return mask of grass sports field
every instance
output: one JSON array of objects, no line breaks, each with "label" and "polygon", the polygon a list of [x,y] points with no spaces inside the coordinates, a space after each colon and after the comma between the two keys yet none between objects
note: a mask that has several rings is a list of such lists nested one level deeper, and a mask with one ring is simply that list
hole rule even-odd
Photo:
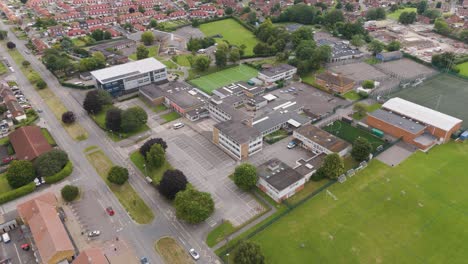
[{"label": "grass sports field", "polygon": [[190,82],[195,85],[199,88],[207,93],[211,94],[213,90],[232,83],[239,81],[246,81],[253,77],[257,76],[258,72],[257,70],[248,66],[240,64],[241,65],[223,70],[210,74],[201,77],[196,79],[191,80]]},{"label": "grass sports field", "polygon": [[355,140],[355,139],[359,137],[363,137],[367,139],[371,144],[374,151],[378,146],[386,144],[385,142],[379,138],[371,134],[366,131],[359,128],[354,127],[349,124],[339,120],[332,123],[332,125],[328,125],[322,128],[323,129],[328,132],[335,135],[352,144]]},{"label": "grass sports field", "polygon": [[434,148],[427,154],[418,152],[396,167],[392,168],[376,160],[372,161],[368,167],[342,184],[337,183],[328,188],[329,194],[325,190],[250,239],[260,244],[266,257],[266,263],[423,263],[465,263],[468,256],[466,245],[468,241],[468,215],[466,211],[468,203],[465,187],[468,183],[468,177],[465,177],[468,165],[465,161],[468,157],[468,144],[451,142]]},{"label": "grass sports field", "polygon": [[467,62],[460,64],[456,65],[456,68],[460,70],[459,74],[464,76],[468,77],[468,62]]},{"label": "grass sports field", "polygon": [[390,96],[395,97],[399,97],[413,102],[456,117],[468,122],[468,112],[466,106],[468,99],[468,81],[448,74],[441,74],[433,78],[424,82],[418,86],[404,89]]},{"label": "grass sports field", "polygon": [[[222,39],[227,41],[233,45],[239,46],[243,44],[246,46],[245,53],[246,56],[253,55],[253,49],[258,42],[258,41],[253,33],[245,28],[240,24],[233,19],[226,19],[218,21],[212,22],[200,25],[200,30],[207,36],[211,36],[219,34],[222,35]],[[218,37],[216,40],[220,40]]]}]

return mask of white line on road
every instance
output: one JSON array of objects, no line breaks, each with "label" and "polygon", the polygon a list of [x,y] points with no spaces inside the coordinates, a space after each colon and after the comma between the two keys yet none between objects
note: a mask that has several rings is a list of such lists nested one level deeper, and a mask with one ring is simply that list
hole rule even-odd
[{"label": "white line on road", "polygon": [[20,263],[21,264],[23,263],[20,256],[16,243],[14,245],[16,253],[17,253],[18,259]]}]

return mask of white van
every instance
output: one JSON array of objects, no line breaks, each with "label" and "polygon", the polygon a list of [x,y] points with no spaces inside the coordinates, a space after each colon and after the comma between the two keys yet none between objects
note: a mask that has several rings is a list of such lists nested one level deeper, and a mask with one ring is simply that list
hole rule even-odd
[{"label": "white van", "polygon": [[4,233],[2,236],[2,238],[4,242],[5,243],[9,243],[11,240],[8,233]]},{"label": "white van", "polygon": [[182,123],[175,123],[173,126],[174,129],[179,129],[184,127],[184,124]]},{"label": "white van", "polygon": [[197,52],[197,53],[202,54],[203,54],[207,51],[204,49],[199,49]]}]

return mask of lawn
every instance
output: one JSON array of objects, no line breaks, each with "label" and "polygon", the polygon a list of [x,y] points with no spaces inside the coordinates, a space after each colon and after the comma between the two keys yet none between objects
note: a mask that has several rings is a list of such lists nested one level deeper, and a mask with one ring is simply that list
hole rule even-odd
[{"label": "lawn", "polygon": [[322,179],[324,180],[317,181],[313,181],[311,180],[306,183],[305,182],[304,188],[294,195],[286,200],[289,204],[295,204],[301,201],[311,194],[316,191],[321,187],[328,183],[330,181],[327,179]]},{"label": "lawn", "polygon": [[356,138],[361,137],[366,138],[373,147],[374,151],[379,145],[385,145],[385,142],[381,139],[377,137],[362,129],[354,127],[349,124],[339,120],[333,122],[333,124],[325,126],[322,129],[335,135],[352,144]]},{"label": "lawn", "polygon": [[161,104],[159,105],[157,105],[152,108],[152,110],[156,113],[158,113],[164,111],[168,109],[165,105]]},{"label": "lawn", "polygon": [[[156,45],[154,46],[145,47],[148,49],[149,53],[148,57],[157,57],[159,52],[159,46]],[[137,54],[136,52],[129,55],[129,59],[133,60],[137,60]]]},{"label": "lawn", "polygon": [[468,256],[468,251],[465,250],[468,239],[466,228],[468,222],[466,193],[464,188],[468,183],[468,177],[462,177],[468,169],[468,164],[462,161],[468,158],[468,144],[452,143],[434,147],[428,154],[417,152],[397,167],[390,167],[376,160],[372,161],[368,167],[342,184],[335,184],[327,190],[338,199],[333,199],[327,192],[323,192],[306,202],[278,221],[252,238],[255,242],[259,243],[266,258],[265,263],[306,263],[465,263]]},{"label": "lawn", "polygon": [[108,186],[113,193],[135,222],[142,224],[147,224],[151,222],[154,218],[153,212],[128,182],[120,186],[111,183],[107,180],[107,176],[108,172],[114,164],[112,162],[101,150],[95,148],[95,151],[86,153],[86,156],[88,160]]},{"label": "lawn", "polygon": [[222,40],[226,40],[233,45],[239,46],[243,44],[246,46],[245,53],[246,56],[254,55],[253,50],[258,41],[253,33],[245,28],[240,24],[233,19],[225,19],[200,25],[200,30],[207,36],[213,36],[218,34],[222,36],[222,38],[216,38],[217,43]]},{"label": "lawn", "polygon": [[154,247],[157,252],[162,256],[166,264],[184,264],[193,263],[193,262],[187,251],[174,239],[171,237],[163,237],[156,242]]},{"label": "lawn", "polygon": [[265,141],[269,144],[273,144],[287,137],[288,137],[288,132],[282,129],[280,129],[266,136],[265,137]]},{"label": "lawn", "polygon": [[78,38],[74,38],[73,40],[72,38],[72,42],[75,46],[79,47],[83,47],[86,46],[86,42]]},{"label": "lawn", "polygon": [[460,70],[459,74],[464,76],[468,77],[468,62],[464,62],[464,63],[456,65],[456,68]]},{"label": "lawn", "polygon": [[57,145],[56,142],[50,133],[47,129],[48,128],[41,128],[41,131],[43,135],[46,139],[48,143],[52,146],[56,146]]},{"label": "lawn", "polygon": [[373,57],[371,57],[369,58],[364,60],[364,62],[370,65],[374,65],[380,63],[380,62],[377,58]]},{"label": "lawn", "polygon": [[169,69],[177,69],[178,67],[178,65],[171,60],[164,60],[160,62],[162,63]]},{"label": "lawn", "polygon": [[178,113],[173,111],[173,112],[168,113],[161,116],[165,121],[164,123],[167,123],[175,120],[181,117]]},{"label": "lawn", "polygon": [[3,62],[0,62],[0,74],[3,74],[7,73],[8,69],[4,64]]},{"label": "lawn", "polygon": [[190,81],[193,84],[205,92],[211,94],[213,90],[232,83],[239,81],[247,81],[252,78],[258,76],[258,71],[255,69],[245,65],[241,65],[212,73]]},{"label": "lawn", "polygon": [[191,66],[188,58],[193,56],[189,54],[185,54],[187,55],[177,55],[175,58],[176,63],[180,65],[180,66],[184,66],[189,67]]},{"label": "lawn", "polygon": [[418,10],[415,8],[410,8],[409,7],[402,9],[398,9],[398,10],[392,13],[387,14],[387,18],[393,19],[394,20],[398,20],[401,13],[406,12],[415,12]]},{"label": "lawn", "polygon": [[13,190],[12,189],[9,184],[6,177],[6,173],[2,173],[1,175],[0,173],[0,194],[6,193],[7,192],[11,190]]},{"label": "lawn", "polygon": [[232,223],[228,221],[223,221],[223,222],[211,231],[208,235],[206,239],[206,244],[210,247],[212,247],[223,240],[226,236],[232,233],[236,230]]},{"label": "lawn", "polygon": [[352,101],[355,101],[360,99],[361,98],[359,94],[356,91],[352,90],[348,92],[343,95],[343,97]]},{"label": "lawn", "polygon": [[[366,108],[366,112],[372,112],[376,110],[381,108],[382,105],[378,103],[374,103],[376,104],[369,105],[365,104]],[[356,112],[352,114],[353,119],[360,120],[367,116],[367,114],[362,115],[357,112]]]},{"label": "lawn", "polygon": [[146,164],[145,160],[142,154],[137,150],[130,155],[130,159],[143,175],[148,176],[153,180],[153,185],[157,185],[161,179],[164,173],[165,172],[169,169],[173,169],[170,163],[166,160],[164,164],[159,168],[155,169],[150,167],[145,168],[145,164]]}]

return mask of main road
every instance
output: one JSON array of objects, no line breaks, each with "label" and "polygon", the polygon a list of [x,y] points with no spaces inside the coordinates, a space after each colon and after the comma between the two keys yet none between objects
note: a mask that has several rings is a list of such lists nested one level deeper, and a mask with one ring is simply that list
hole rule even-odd
[{"label": "main road", "polygon": [[[0,52],[10,63],[15,70],[14,74],[18,84],[30,101],[34,108],[44,110],[40,115],[42,124],[47,127],[60,147],[66,150],[76,169],[68,181],[77,182],[84,191],[92,190],[96,193],[98,201],[104,201],[114,208],[121,224],[115,233],[132,246],[138,256],[146,256],[154,263],[164,263],[161,258],[154,250],[155,241],[164,236],[171,236],[182,241],[185,247],[194,247],[201,252],[203,263],[217,263],[218,259],[204,243],[202,233],[197,232],[197,227],[192,227],[179,222],[174,216],[173,207],[158,195],[154,188],[144,182],[143,177],[139,177],[140,172],[134,169],[128,157],[115,143],[110,141],[106,135],[86,114],[81,105],[71,94],[69,89],[63,88],[57,80],[34,55],[25,53],[27,41],[19,39],[8,29],[13,26],[6,25],[0,20],[0,28],[9,32],[9,39],[14,42],[22,55],[31,63],[31,67],[39,73],[48,86],[63,103],[69,111],[73,111],[77,116],[77,121],[87,130],[89,137],[85,141],[76,142],[71,138],[31,84],[21,72],[19,67],[9,55],[4,46],[0,44]],[[122,206],[85,157],[84,149],[90,145],[98,146],[115,164],[130,167],[131,175],[129,181],[142,198],[153,210],[155,214],[155,219],[152,223],[145,225],[139,225],[130,218]],[[99,221],[99,217],[103,217],[102,212],[96,212],[96,221]]]}]

